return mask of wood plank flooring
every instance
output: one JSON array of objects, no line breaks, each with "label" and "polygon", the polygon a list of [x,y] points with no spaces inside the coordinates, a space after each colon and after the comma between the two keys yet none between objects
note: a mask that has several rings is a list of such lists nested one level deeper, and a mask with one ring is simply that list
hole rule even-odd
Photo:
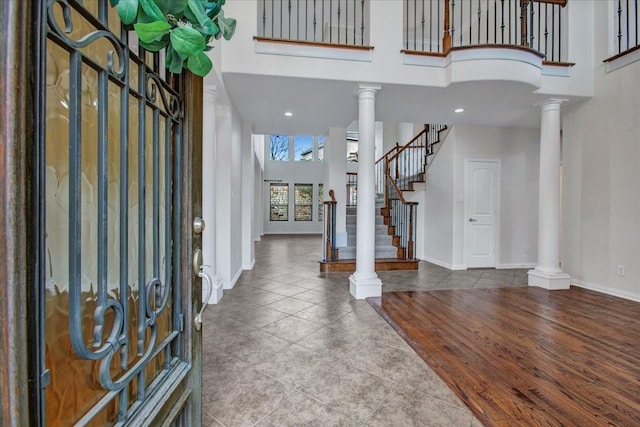
[{"label": "wood plank flooring", "polygon": [[601,425],[640,426],[640,304],[578,288],[551,292],[536,288],[522,287],[466,290],[447,290],[423,292],[390,292],[368,300],[374,307],[438,374],[486,426],[596,426]]}]

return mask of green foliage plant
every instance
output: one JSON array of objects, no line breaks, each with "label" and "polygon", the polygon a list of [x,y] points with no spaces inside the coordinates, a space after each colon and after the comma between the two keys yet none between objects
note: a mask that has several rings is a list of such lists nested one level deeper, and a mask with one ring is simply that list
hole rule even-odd
[{"label": "green foliage plant", "polygon": [[212,63],[206,52],[213,48],[209,44],[212,39],[221,39],[230,40],[235,31],[236,19],[225,17],[223,7],[226,0],[110,0],[111,6],[116,7],[120,18],[125,25],[133,27],[138,36],[140,45],[147,50],[156,52],[166,48],[166,66],[170,72],[178,74],[185,68],[199,76],[206,76],[212,69]]}]

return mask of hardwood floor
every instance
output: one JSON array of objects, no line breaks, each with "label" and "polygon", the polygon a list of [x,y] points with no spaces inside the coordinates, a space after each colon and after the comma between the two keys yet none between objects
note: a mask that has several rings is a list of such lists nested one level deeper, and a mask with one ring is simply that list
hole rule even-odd
[{"label": "hardwood floor", "polygon": [[640,304],[579,288],[550,292],[537,288],[506,288],[383,293],[383,297],[369,299],[372,305],[437,373],[486,426],[593,426],[597,425],[640,426]]}]

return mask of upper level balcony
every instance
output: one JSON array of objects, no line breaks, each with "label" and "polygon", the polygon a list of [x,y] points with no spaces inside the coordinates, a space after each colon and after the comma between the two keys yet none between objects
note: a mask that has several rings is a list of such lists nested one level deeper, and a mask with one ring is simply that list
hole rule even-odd
[{"label": "upper level balcony", "polygon": [[[223,59],[219,68],[230,91],[248,97],[251,93],[265,95],[237,106],[252,117],[261,113],[256,127],[267,127],[276,117],[263,112],[273,108],[274,102],[296,106],[301,93],[306,93],[305,102],[317,104],[326,123],[339,123],[339,116],[356,115],[352,98],[356,83],[370,82],[382,85],[380,115],[393,119],[421,122],[427,114],[432,122],[451,123],[451,117],[440,113],[460,104],[486,106],[490,100],[497,111],[502,107],[505,115],[488,122],[498,125],[536,125],[537,119],[526,120],[525,108],[516,108],[515,104],[529,107],[551,95],[577,101],[593,94],[594,57],[593,23],[596,19],[594,2],[577,0],[245,0],[227,3],[228,14],[239,19],[236,35],[230,42],[222,45]],[[317,111],[315,116],[297,117],[296,123],[319,130]],[[400,103],[412,106],[412,110],[399,108]]]}]

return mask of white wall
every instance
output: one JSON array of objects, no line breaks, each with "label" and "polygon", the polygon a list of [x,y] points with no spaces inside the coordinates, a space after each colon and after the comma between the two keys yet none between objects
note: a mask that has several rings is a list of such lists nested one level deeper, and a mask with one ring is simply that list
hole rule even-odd
[{"label": "white wall", "polygon": [[231,105],[216,105],[216,162],[215,166],[216,190],[216,272],[221,276],[225,290],[233,287],[242,270],[242,216],[238,214],[242,209],[242,167],[241,148],[243,143],[251,144],[250,141],[243,141],[242,128],[242,122],[236,110]]},{"label": "white wall", "polygon": [[500,235],[499,246],[496,261],[497,267],[509,267],[534,266],[537,261],[538,214],[539,148],[540,138],[538,129],[529,129],[472,127],[460,126],[455,128],[456,138],[454,168],[454,232],[453,265],[465,265],[464,254],[464,231],[465,219],[464,201],[460,202],[460,196],[464,194],[464,159],[475,158],[497,159],[501,160],[501,182]]},{"label": "white wall", "polygon": [[424,234],[418,236],[418,245],[423,247],[423,259],[448,268],[453,268],[453,214],[454,176],[453,172],[454,160],[455,136],[456,128],[454,127],[450,132],[438,151],[437,156],[427,171],[424,210],[424,215],[421,220],[424,228]]},{"label": "white wall", "polygon": [[537,257],[537,221],[539,130],[527,129],[454,126],[450,132],[428,171],[426,191],[424,250],[426,259],[454,269],[466,269],[464,254],[464,228],[465,224],[464,185],[465,159],[499,159],[501,163],[501,178],[500,237],[496,263],[498,268],[510,268],[536,265]]},{"label": "white wall", "polygon": [[[594,97],[578,106],[563,110],[563,218],[562,267],[572,278],[572,283],[640,301],[640,203],[640,93],[638,89],[640,78],[640,61],[607,73],[601,61],[614,53],[609,49],[610,31],[606,20],[610,3],[596,2],[596,18],[593,35],[596,41],[594,64],[596,71]],[[624,266],[624,277],[617,274],[617,266]]]},{"label": "white wall", "polygon": [[256,158],[254,150],[254,144],[250,123],[245,123],[242,129],[241,162],[242,184],[242,267],[245,270],[253,268],[255,262],[254,249],[254,203],[254,178]]}]

